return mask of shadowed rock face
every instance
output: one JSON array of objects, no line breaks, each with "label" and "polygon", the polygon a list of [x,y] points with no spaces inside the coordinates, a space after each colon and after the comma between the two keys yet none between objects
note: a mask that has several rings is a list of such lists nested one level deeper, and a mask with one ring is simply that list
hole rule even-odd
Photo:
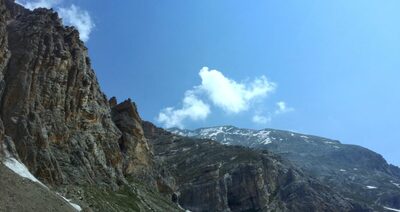
[{"label": "shadowed rock face", "polygon": [[168,167],[172,174],[176,178],[178,201],[184,208],[194,211],[323,211],[367,211],[369,210],[343,198],[332,190],[306,175],[278,157],[266,151],[255,151],[245,147],[220,145],[217,141],[194,139],[175,135],[156,127],[148,122],[144,122],[143,126],[146,136],[153,146],[156,160],[160,161]]}]

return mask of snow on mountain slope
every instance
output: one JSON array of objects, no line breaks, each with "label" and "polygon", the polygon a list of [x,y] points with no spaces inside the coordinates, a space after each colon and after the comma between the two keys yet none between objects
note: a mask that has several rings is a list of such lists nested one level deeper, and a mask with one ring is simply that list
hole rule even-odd
[{"label": "snow on mountain slope", "polygon": [[171,132],[183,136],[193,137],[206,139],[210,139],[218,141],[223,144],[232,145],[241,145],[251,147],[257,147],[260,145],[265,145],[284,142],[289,140],[291,141],[295,140],[297,142],[305,142],[307,143],[314,142],[322,144],[328,144],[336,147],[334,148],[339,148],[338,146],[340,142],[320,137],[307,135],[286,131],[271,129],[254,130],[250,129],[242,129],[231,126],[220,126],[218,127],[202,128],[194,130],[181,129],[175,128],[167,129]]},{"label": "snow on mountain slope", "polygon": [[[3,164],[12,171],[17,174],[23,178],[26,178],[30,180],[39,184],[47,189],[49,188],[45,185],[34,176],[32,175],[28,169],[24,164],[20,162],[16,159],[8,156],[3,160]],[[57,193],[57,195],[58,195],[72,206],[75,210],[80,211],[83,209],[78,205],[71,202],[71,200],[67,199],[63,196],[62,195]]]},{"label": "snow on mountain slope", "polygon": [[26,178],[34,182],[36,182],[47,188],[47,186],[46,186],[30,173],[26,166],[14,158],[6,158],[3,162],[3,164],[15,173],[24,178]]},{"label": "snow on mountain slope", "polygon": [[394,208],[400,208],[400,169],[387,163],[385,159],[380,155],[366,148],[355,145],[343,144],[338,141],[321,137],[288,131],[269,129],[256,130],[246,129],[242,129],[231,126],[221,126],[217,127],[203,128],[192,130],[169,129],[170,132],[185,136],[207,139],[211,139],[227,145],[239,145],[261,150],[266,150],[275,154],[291,162],[325,184],[330,186],[345,196],[356,200],[368,205],[378,211],[382,211],[383,206]]}]

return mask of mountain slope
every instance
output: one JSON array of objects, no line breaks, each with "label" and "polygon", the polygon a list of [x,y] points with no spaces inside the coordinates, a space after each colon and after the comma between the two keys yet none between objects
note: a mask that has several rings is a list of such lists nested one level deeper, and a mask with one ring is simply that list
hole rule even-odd
[{"label": "mountain slope", "polygon": [[379,210],[384,206],[395,208],[400,208],[400,190],[399,183],[400,181],[399,168],[388,164],[381,155],[377,154],[372,151],[359,146],[342,144],[338,141],[320,137],[279,130],[270,129],[258,130],[242,129],[231,126],[222,126],[220,127],[203,128],[191,131],[190,130],[168,129],[173,133],[185,136],[215,140],[228,145],[239,145],[259,149],[268,150],[281,156],[281,157],[290,161],[310,175],[315,177],[343,195],[344,196],[369,205]]},{"label": "mountain slope", "polygon": [[0,211],[43,211],[66,212],[71,212],[76,211],[68,202],[62,199],[62,197],[57,195],[53,192],[39,184],[23,178],[14,173],[2,164],[0,162],[0,187],[3,189],[0,189]]},{"label": "mountain slope", "polygon": [[166,165],[176,178],[177,184],[178,202],[185,208],[195,211],[368,211],[368,209],[345,199],[334,191],[323,185],[275,155],[266,151],[256,151],[245,147],[223,145],[211,140],[193,139],[172,134],[154,126],[150,123],[144,122],[145,135],[153,146],[156,158]]}]

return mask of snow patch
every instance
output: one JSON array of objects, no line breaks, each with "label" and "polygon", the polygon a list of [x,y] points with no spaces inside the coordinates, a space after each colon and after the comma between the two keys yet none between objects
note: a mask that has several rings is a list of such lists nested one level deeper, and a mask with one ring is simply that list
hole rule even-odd
[{"label": "snow patch", "polygon": [[367,189],[377,189],[377,187],[373,186],[366,186]]},{"label": "snow patch", "polygon": [[[47,189],[49,188],[41,182],[35,177],[33,176],[25,165],[14,158],[10,157],[8,157],[4,159],[3,164],[15,173],[22,177],[30,180],[39,184]],[[65,200],[74,208],[78,211],[80,211],[82,210],[80,206],[76,204],[73,203],[69,200],[57,193],[60,196]],[[8,155],[7,152],[6,155]]]},{"label": "snow patch", "polygon": [[182,152],[185,152],[190,150],[192,148],[189,147],[187,148],[182,148]]},{"label": "snow patch", "polygon": [[67,202],[75,209],[78,211],[82,211],[82,208],[78,205],[71,202],[72,201],[68,199],[61,195],[62,194],[57,193],[55,193],[61,197]]},{"label": "snow patch", "polygon": [[384,207],[384,209],[392,211],[400,212],[400,209],[396,209],[388,207]]},{"label": "snow patch", "polygon": [[346,172],[346,170],[344,169],[340,169],[341,172]]},{"label": "snow patch", "polygon": [[184,209],[179,203],[177,204],[180,209],[185,211],[186,212],[192,212],[189,210]]},{"label": "snow patch", "polygon": [[261,130],[263,131],[258,131],[257,133],[253,134],[253,138],[254,137],[258,138],[258,142],[262,144],[268,144],[272,143],[271,138],[274,139],[276,138],[270,137],[270,135],[271,131]]},{"label": "snow patch", "polygon": [[269,144],[273,142],[268,138],[267,138],[261,143],[265,144]]},{"label": "snow patch", "polygon": [[8,157],[3,162],[3,164],[15,173],[24,178],[26,178],[34,182],[36,182],[43,186],[47,188],[47,186],[46,186],[30,173],[28,169],[25,165],[14,158]]},{"label": "snow patch", "polygon": [[392,184],[399,188],[400,188],[400,184],[398,183],[392,182]]}]

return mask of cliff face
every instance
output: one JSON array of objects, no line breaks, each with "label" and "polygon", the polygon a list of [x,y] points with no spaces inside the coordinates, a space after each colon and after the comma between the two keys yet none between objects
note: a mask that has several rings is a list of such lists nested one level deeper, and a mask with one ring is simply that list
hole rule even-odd
[{"label": "cliff face", "polygon": [[13,140],[20,158],[34,174],[47,183],[54,184],[83,181],[116,183],[121,178],[122,156],[117,142],[121,134],[114,124],[110,116],[110,109],[104,95],[100,90],[94,73],[90,66],[87,50],[79,39],[78,32],[71,28],[64,28],[55,12],[44,9],[37,10],[13,17],[8,20],[6,37],[8,37],[7,48],[10,56],[7,66],[3,67],[4,83],[5,87],[1,97],[0,109],[6,135]]},{"label": "cliff face", "polygon": [[[115,99],[109,103],[100,88],[89,59],[87,49],[80,40],[78,32],[73,27],[64,27],[56,12],[46,9],[37,9],[31,12],[9,0],[0,0],[0,161],[12,157],[24,163],[32,174],[45,184],[66,195],[84,208],[89,207],[95,211],[120,211],[135,210],[176,211],[178,207],[155,190],[163,185],[164,190],[169,191],[169,180],[162,175],[153,160],[153,156],[145,138],[141,124],[141,120],[134,103],[129,100],[117,104]],[[27,205],[22,205],[19,209],[23,210]],[[10,190],[17,188],[10,184]],[[43,205],[38,207],[47,208]]]}]

